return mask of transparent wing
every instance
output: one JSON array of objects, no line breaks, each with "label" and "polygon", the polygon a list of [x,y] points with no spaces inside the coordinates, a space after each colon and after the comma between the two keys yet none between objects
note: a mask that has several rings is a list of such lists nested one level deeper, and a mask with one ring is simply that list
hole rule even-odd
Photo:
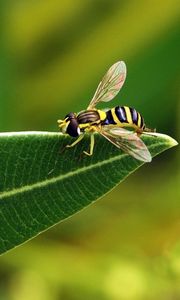
[{"label": "transparent wing", "polygon": [[102,80],[99,84],[95,93],[87,109],[93,109],[96,105],[99,102],[104,101],[102,102],[107,102],[113,99],[117,94],[119,92],[125,81],[126,75],[126,66],[124,62],[120,61],[112,65],[105,75]]},{"label": "transparent wing", "polygon": [[132,131],[129,131],[123,128],[108,128],[108,126],[103,126],[103,128],[99,130],[99,133],[112,143],[117,147],[121,149],[125,152],[137,159],[144,162],[150,162],[152,159],[151,155],[148,149],[144,143],[137,135],[137,134]]}]

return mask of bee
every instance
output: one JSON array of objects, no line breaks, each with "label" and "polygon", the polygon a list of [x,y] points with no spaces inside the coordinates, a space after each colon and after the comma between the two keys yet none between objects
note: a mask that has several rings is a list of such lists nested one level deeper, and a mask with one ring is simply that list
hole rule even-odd
[{"label": "bee", "polygon": [[111,66],[100,82],[95,93],[86,110],[76,113],[71,112],[65,116],[64,120],[58,120],[59,127],[61,132],[77,138],[71,145],[66,145],[67,149],[73,147],[81,141],[86,133],[90,133],[90,152],[84,151],[82,152],[90,157],[93,153],[94,147],[94,133],[98,133],[101,135],[118,148],[123,150],[125,152],[138,160],[145,162],[150,162],[152,158],[148,149],[140,137],[142,133],[152,131],[146,127],[143,117],[141,115],[136,109],[126,106],[117,106],[111,109],[105,110],[107,111],[97,109],[95,106],[101,102],[106,102],[110,101],[115,97],[122,87],[125,81],[127,72],[126,65],[123,61],[119,61]]}]

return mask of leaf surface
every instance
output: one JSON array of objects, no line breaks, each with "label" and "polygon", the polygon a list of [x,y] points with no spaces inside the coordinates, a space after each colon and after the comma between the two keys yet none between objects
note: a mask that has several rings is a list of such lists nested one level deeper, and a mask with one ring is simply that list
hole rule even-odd
[{"label": "leaf surface", "polygon": [[[14,133],[0,133],[0,254],[28,240],[53,225],[79,211],[109,191],[130,174],[143,164],[143,163],[135,159],[121,151],[97,134],[95,137],[96,140],[94,153],[92,157],[82,156],[83,150],[88,150],[89,144],[89,136],[87,136],[76,147],[62,151],[66,145],[72,142],[71,138],[58,133],[48,132],[18,132]],[[167,135],[159,135],[158,137],[148,136],[141,137],[148,147],[153,157],[154,156],[178,143]]]}]

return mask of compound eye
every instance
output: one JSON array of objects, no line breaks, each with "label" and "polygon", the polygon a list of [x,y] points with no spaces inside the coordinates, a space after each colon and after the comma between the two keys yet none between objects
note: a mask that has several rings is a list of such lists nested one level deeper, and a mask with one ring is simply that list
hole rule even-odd
[{"label": "compound eye", "polygon": [[67,132],[70,136],[75,137],[79,136],[80,134],[80,130],[79,125],[76,119],[71,119],[69,124],[67,128]]},{"label": "compound eye", "polygon": [[66,115],[65,118],[65,119],[68,118],[70,120],[74,118],[75,118],[75,117],[74,113],[70,113]]}]

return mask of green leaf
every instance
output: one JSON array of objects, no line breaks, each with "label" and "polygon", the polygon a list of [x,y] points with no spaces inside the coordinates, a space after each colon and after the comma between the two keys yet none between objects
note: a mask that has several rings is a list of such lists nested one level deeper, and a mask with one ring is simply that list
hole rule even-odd
[{"label": "green leaf", "polygon": [[[118,149],[113,145],[97,134],[95,137],[96,140],[94,153],[92,157],[86,156],[82,157],[83,150],[87,150],[89,146],[89,136],[85,136],[82,142],[73,148],[62,151],[66,145],[72,142],[71,138],[58,133],[42,132],[19,132],[15,133],[1,133],[0,136],[0,246],[0,252],[2,253],[26,241],[51,226],[61,221],[77,212],[99,198],[109,191],[130,174],[143,164],[143,163],[131,157]],[[167,135],[159,135],[158,137],[148,136],[142,137],[153,157],[154,156],[178,143]]]}]

